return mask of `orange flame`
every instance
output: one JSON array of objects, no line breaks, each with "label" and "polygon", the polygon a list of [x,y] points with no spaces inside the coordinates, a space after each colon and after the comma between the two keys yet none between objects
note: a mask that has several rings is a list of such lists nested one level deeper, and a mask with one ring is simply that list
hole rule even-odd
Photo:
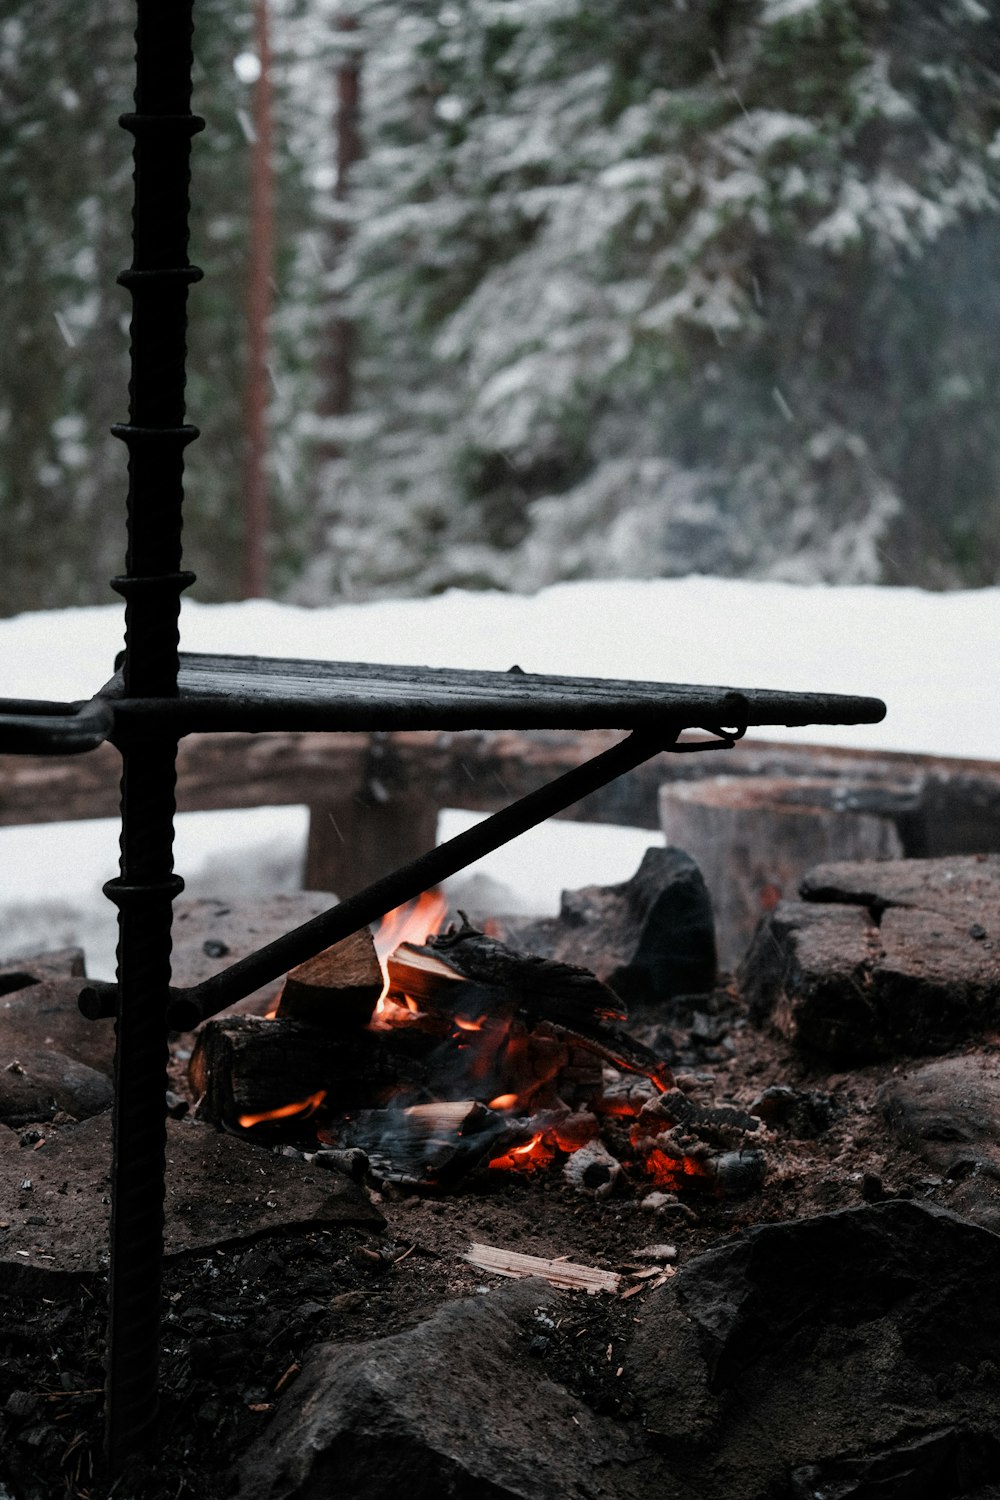
[{"label": "orange flame", "polygon": [[238,1118],[238,1122],[241,1127],[248,1128],[266,1121],[272,1121],[299,1116],[306,1118],[317,1110],[325,1099],[327,1091],[323,1088],[303,1100],[258,1113],[243,1113]]},{"label": "orange flame", "polygon": [[[424,944],[428,936],[438,931],[447,914],[449,904],[439,887],[433,887],[415,899],[389,912],[382,918],[373,934],[376,952],[383,975],[383,989],[375,1008],[375,1018],[385,1017],[394,1003],[387,1000],[389,981],[387,960],[390,954],[404,941],[420,945]],[[407,1004],[412,1012],[419,1008],[408,999]]]},{"label": "orange flame", "polygon": [[489,1107],[496,1110],[502,1110],[513,1109],[517,1104],[519,1096],[515,1093],[500,1094],[495,1098],[489,1101]]}]

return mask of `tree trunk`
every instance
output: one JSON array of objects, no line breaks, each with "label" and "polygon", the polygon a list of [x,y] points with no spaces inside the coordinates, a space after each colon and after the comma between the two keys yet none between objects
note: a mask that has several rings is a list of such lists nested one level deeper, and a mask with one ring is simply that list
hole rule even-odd
[{"label": "tree trunk", "polygon": [[273,142],[271,68],[267,0],[255,0],[255,35],[261,71],[254,88],[253,111],[254,138],[251,149],[250,226],[247,321],[248,327],[245,409],[246,437],[243,595],[247,598],[267,597],[269,581],[268,555],[269,505],[267,472],[268,324],[271,310],[274,225],[272,146]]}]

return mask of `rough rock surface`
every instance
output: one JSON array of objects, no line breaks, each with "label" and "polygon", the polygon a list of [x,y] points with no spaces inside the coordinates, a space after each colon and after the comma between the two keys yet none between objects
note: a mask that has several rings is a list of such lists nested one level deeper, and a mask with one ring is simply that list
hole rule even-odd
[{"label": "rough rock surface", "polygon": [[848,1055],[870,1044],[877,1020],[870,976],[879,948],[877,931],[864,909],[783,900],[759,928],[740,972],[740,986],[753,1020],[760,1024],[769,1020],[783,1033],[809,1048],[835,1056]]},{"label": "rough rock surface", "polygon": [[956,1182],[949,1201],[955,1211],[995,1231],[1000,1231],[1000,1061],[993,1053],[977,1053],[931,1062],[887,1081],[878,1091],[877,1104],[904,1144],[928,1162],[942,1177]]},{"label": "rough rock surface", "polygon": [[740,973],[741,982],[755,1020],[771,1019],[783,1033],[810,1049],[846,1059],[867,1059],[902,1053],[943,1051],[995,1022],[1000,1006],[1000,872],[1000,856],[971,856],[945,859],[833,864],[817,867],[802,880],[802,903],[781,903],[759,929]]},{"label": "rough rock surface", "polygon": [[647,1299],[630,1355],[633,1385],[644,1406],[647,1430],[664,1452],[686,1500],[799,1500],[853,1496],[860,1500],[949,1500],[1000,1480],[1000,1302],[981,1293],[1000,1273],[1000,1238],[941,1209],[898,1201],[753,1229],[691,1261],[670,1283]]},{"label": "rough rock surface", "polygon": [[979,922],[988,928],[983,939],[1000,938],[1000,854],[941,858],[854,862],[848,861],[818,864],[803,877],[799,891],[805,900],[855,903],[880,911],[897,905],[934,912],[971,924]]},{"label": "rough rock surface", "polygon": [[403,1485],[412,1499],[567,1500],[659,1494],[675,1500],[962,1500],[1000,1482],[1000,1302],[982,1295],[1000,1273],[1000,1237],[943,1210],[898,1200],[750,1230],[688,1262],[670,1282],[645,1297],[626,1346],[618,1346],[622,1380],[640,1425],[610,1421],[554,1380],[532,1348],[546,1332],[580,1311],[579,1301],[532,1281],[446,1305],[413,1328],[369,1341],[319,1345],[306,1359],[301,1376],[241,1465],[237,1491],[244,1500],[373,1500]]},{"label": "rough rock surface", "polygon": [[35,981],[48,978],[63,977],[85,977],[85,951],[77,946],[30,955],[26,957],[17,956],[0,960],[0,994],[22,988],[25,980]]},{"label": "rough rock surface", "polygon": [[111,1102],[114,1041],[112,1024],[87,1021],[78,1010],[81,977],[67,977],[51,971],[42,979],[29,970],[8,973],[28,983],[0,996],[0,1122],[14,1127],[33,1122],[51,1120],[59,1111],[81,1120],[108,1108]]},{"label": "rough rock surface", "polygon": [[[226,900],[208,897],[179,899],[174,905],[172,965],[174,984],[186,986],[199,983],[336,904],[338,897],[325,892],[303,891],[279,894],[271,897]],[[230,1009],[243,1012],[262,1013],[280,990],[283,980],[279,978],[260,988]]]},{"label": "rough rock surface", "polygon": [[75,1120],[87,1119],[110,1108],[113,1097],[113,1086],[109,1075],[68,1057],[52,1047],[25,1047],[23,1041],[4,1035],[0,1050],[0,1122],[13,1129],[33,1123],[53,1120],[57,1115],[71,1117]]},{"label": "rough rock surface", "polygon": [[653,847],[647,850],[635,875],[627,882],[608,887],[592,886],[562,893],[559,917],[528,922],[517,918],[502,918],[495,924],[496,934],[513,947],[590,969],[628,1004],[652,1003],[678,995],[707,993],[714,987],[717,967],[712,902],[696,863],[681,849]]},{"label": "rough rock surface", "polygon": [[[361,1188],[337,1172],[318,1170],[204,1126],[168,1121],[165,1247],[167,1255],[244,1240],[278,1227],[350,1224],[379,1230],[385,1221]],[[11,1130],[0,1130],[0,1267],[6,1278],[25,1272],[94,1272],[106,1265],[109,1232],[111,1133],[108,1113],[28,1142]]]},{"label": "rough rock surface", "polygon": [[2,1041],[2,1065],[6,1066],[20,1048],[49,1048],[88,1067],[110,1076],[114,1052],[114,1032],[112,1022],[91,1022],[80,1014],[78,1002],[81,985],[79,977],[50,977],[10,993],[0,995],[0,1037]]},{"label": "rough rock surface", "polygon": [[616,1450],[601,1424],[577,1398],[545,1376],[528,1350],[533,1334],[551,1325],[559,1294],[534,1279],[483,1296],[449,1303],[412,1329],[362,1344],[326,1344],[314,1348],[276,1417],[242,1464],[238,1492],[243,1500],[326,1500],[333,1494],[348,1500],[380,1500],[402,1487],[410,1500],[575,1500],[596,1495],[624,1497],[629,1492],[607,1470],[612,1461],[624,1468],[623,1441]]},{"label": "rough rock surface", "polygon": [[13,1127],[48,1120],[61,1113],[80,1120],[110,1107],[114,1040],[110,1027],[96,1027],[81,1016],[76,1002],[85,972],[84,953],[77,947],[11,958],[0,961],[0,1123]]}]

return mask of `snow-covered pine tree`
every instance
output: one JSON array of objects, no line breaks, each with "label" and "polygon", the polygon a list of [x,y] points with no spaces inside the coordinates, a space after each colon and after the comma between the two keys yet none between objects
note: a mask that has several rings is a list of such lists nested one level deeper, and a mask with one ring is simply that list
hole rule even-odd
[{"label": "snow-covered pine tree", "polygon": [[327,552],[307,573],[302,596],[468,586],[533,587],[556,579],[607,574],[658,575],[698,568],[782,577],[953,583],[994,581],[1000,568],[1000,447],[990,404],[1000,370],[997,340],[1000,14],[976,0],[487,0],[355,0],[364,39],[365,160],[358,181],[351,252],[341,265],[338,295],[348,294],[363,337],[356,412],[336,430],[348,458],[326,470]]},{"label": "snow-covered pine tree", "polygon": [[[0,536],[5,572],[0,612],[113,600],[107,579],[123,567],[126,452],[107,430],[127,414],[129,298],[114,280],[130,259],[131,139],[115,122],[132,98],[135,12],[131,0],[6,0],[0,16],[0,221],[3,225],[0,312]],[[188,412],[204,435],[187,453],[185,555],[199,575],[194,595],[206,599],[233,598],[238,591],[242,521],[241,493],[250,82],[233,65],[251,46],[252,12],[223,0],[197,0],[194,107],[208,120],[192,151],[192,258],[207,272],[190,297]],[[312,335],[320,276],[316,255],[314,176],[324,143],[315,100],[325,34],[314,0],[275,0],[279,129],[276,156],[279,234],[272,344],[272,466],[281,544],[274,559],[278,581],[287,580],[301,563],[307,414],[314,397]]]}]

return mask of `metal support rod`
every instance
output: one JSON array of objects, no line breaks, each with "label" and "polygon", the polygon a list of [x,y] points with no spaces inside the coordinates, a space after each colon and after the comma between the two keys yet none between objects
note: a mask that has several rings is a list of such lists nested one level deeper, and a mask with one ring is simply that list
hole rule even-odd
[{"label": "metal support rod", "polygon": [[634,733],[614,746],[432,850],[196,986],[175,992],[167,1014],[171,1028],[185,1031],[364,926],[499,847],[674,744],[680,729],[667,727],[659,734],[647,731]]},{"label": "metal support rod", "polygon": [[116,1029],[109,1307],[106,1385],[106,1441],[108,1460],[116,1473],[129,1455],[145,1449],[156,1437],[165,1158],[166,1018],[170,979],[171,902],[184,885],[172,872],[172,833],[175,747],[168,742],[131,747],[123,756],[121,876],[103,887],[119,910],[118,981],[120,1000]]},{"label": "metal support rod", "polygon": [[[198,431],[184,424],[187,287],[202,275],[187,259],[190,138],[204,123],[190,113],[192,0],[137,0],[135,111],[119,121],[134,137],[133,265],[118,278],[133,296],[129,421],[112,429],[128,445],[128,538],[125,575],[111,582],[126,600],[125,697],[177,696],[179,595],[194,576],[180,572],[184,449]],[[146,737],[130,730],[116,738],[123,755],[120,876],[104,887],[119,909],[118,987],[113,1128],[111,1242],[105,1448],[113,1472],[156,1440],[165,1157],[166,1017],[170,981],[171,903],[182,886],[172,867],[176,738],[161,727]]]}]

